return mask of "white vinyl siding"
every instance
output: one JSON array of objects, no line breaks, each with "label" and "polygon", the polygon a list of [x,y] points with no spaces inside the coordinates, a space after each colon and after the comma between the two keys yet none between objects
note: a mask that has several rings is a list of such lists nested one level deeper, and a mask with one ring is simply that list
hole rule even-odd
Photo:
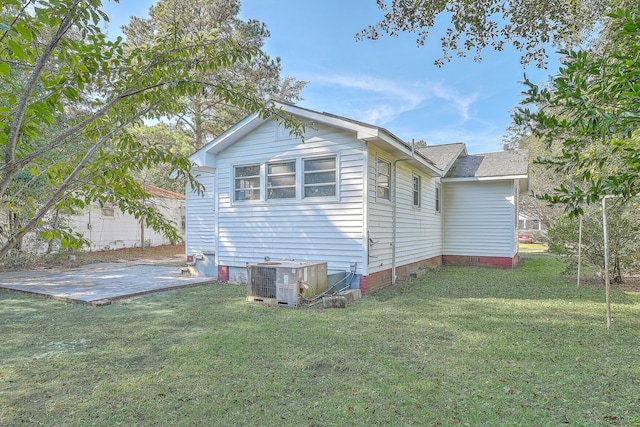
[{"label": "white vinyl siding", "polygon": [[[398,162],[395,177],[395,183],[391,183],[391,190],[396,189],[396,267],[440,256],[442,251],[441,216],[435,213],[435,189],[438,184],[438,178],[434,178],[413,169],[404,162]],[[369,274],[391,268],[392,260],[393,228],[393,203],[378,203],[377,198],[377,184],[376,175],[379,155],[391,158],[386,152],[370,152],[369,173],[368,222],[369,236],[374,243],[369,246]],[[417,174],[420,178],[421,187],[420,202],[422,209],[416,209],[414,205],[414,178]],[[393,170],[390,177],[394,177]]]},{"label": "white vinyl siding", "polygon": [[185,250],[187,255],[215,252],[216,235],[215,224],[215,175],[208,173],[200,173],[197,177],[198,181],[205,187],[204,194],[201,196],[187,188],[186,197],[186,239]]},{"label": "white vinyl siding", "polygon": [[448,182],[443,185],[443,209],[445,242],[444,249],[445,255],[478,256],[513,257],[516,251],[516,247],[514,243],[515,215],[515,190],[513,181],[489,181],[487,182]]},{"label": "white vinyl siding", "polygon": [[[143,236],[145,246],[155,246],[171,244],[170,240],[161,233],[154,230],[147,225],[142,233],[140,220],[129,214],[120,210],[117,203],[107,207],[90,206],[76,215],[68,215],[67,224],[70,228],[79,233],[90,242],[89,250],[110,250],[126,248],[141,247]],[[164,216],[166,220],[172,222],[182,236],[180,228],[184,211],[185,201],[181,199],[164,198],[152,196],[149,200],[150,205]],[[25,250],[32,250],[29,237],[27,237]],[[39,253],[39,248],[33,247],[34,253]]]},{"label": "white vinyl siding", "polygon": [[[304,143],[294,136],[276,137],[276,127],[270,122],[266,122],[216,156],[219,199],[217,261],[219,265],[243,267],[249,262],[263,262],[266,256],[272,260],[291,258],[296,260],[327,261],[330,271],[348,271],[351,262],[357,262],[360,273],[364,258],[364,191],[362,178],[364,169],[364,144],[355,138],[354,134],[323,125],[307,130]],[[237,203],[232,200],[234,190],[232,186],[234,166],[242,164],[282,164],[296,159],[299,195],[296,199],[271,199],[266,197],[246,203]],[[323,173],[310,180],[319,186],[333,186],[335,195],[330,197],[304,197],[304,161],[316,159],[333,159],[317,171]],[[268,182],[268,169],[263,173]],[[330,175],[336,177],[329,180]]]}]

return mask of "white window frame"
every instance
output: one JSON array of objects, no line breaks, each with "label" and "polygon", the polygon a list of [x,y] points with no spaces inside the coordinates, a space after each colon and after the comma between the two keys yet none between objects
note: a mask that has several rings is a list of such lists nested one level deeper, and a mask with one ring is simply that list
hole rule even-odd
[{"label": "white window frame", "polygon": [[[329,199],[337,199],[339,192],[339,157],[335,154],[329,154],[329,155],[306,157],[302,158],[300,171],[301,191],[301,199],[311,201],[320,199],[324,200]],[[334,172],[335,180],[331,183],[329,182],[309,184],[305,184],[305,178],[307,173],[322,173],[324,172]],[[325,160],[323,159],[333,159],[335,168],[316,171],[306,171],[305,169],[307,161]],[[308,188],[325,186],[329,186],[333,184],[334,190],[334,195],[306,196],[306,189]]]},{"label": "white window frame", "polygon": [[[412,203],[414,208],[421,208],[422,204],[422,177],[418,174],[414,172],[412,175]],[[416,187],[416,179],[417,181],[417,190]]]},{"label": "white window frame", "polygon": [[440,213],[442,209],[442,195],[441,186],[440,184],[436,184],[434,194],[434,203],[435,211],[436,213]]},{"label": "white window frame", "polygon": [[275,130],[274,132],[275,136],[275,140],[280,140],[289,139],[293,137],[291,134],[291,129],[285,127],[283,123],[282,122],[274,121]]},{"label": "white window frame", "polygon": [[[232,186],[233,190],[233,198],[234,202],[245,203],[257,202],[262,200],[263,196],[263,170],[262,163],[258,162],[259,163],[241,164],[232,166],[233,176],[233,182]],[[245,189],[236,187],[237,180],[239,179],[236,175],[237,169],[242,168],[251,167],[255,167],[256,165],[259,169],[259,174],[240,178],[259,178],[259,186],[257,187],[258,193],[258,199],[238,199],[238,192],[241,191],[255,190],[257,188],[251,188]]]},{"label": "white window frame", "polygon": [[116,218],[116,208],[112,206],[110,207],[106,206],[101,208],[100,216],[102,219],[106,219],[110,220]]},{"label": "white window frame", "polygon": [[[289,159],[287,160],[276,160],[267,162],[265,167],[266,181],[266,199],[269,200],[285,201],[290,200],[296,200],[298,197],[298,190],[299,186],[298,171],[299,169],[297,160],[293,159]],[[278,176],[282,177],[289,176],[294,176],[293,185],[280,186],[276,187],[270,187],[269,182],[271,177],[278,177]],[[277,173],[269,174],[269,166],[279,164],[291,164],[292,162],[294,169],[293,173],[289,172],[285,173]],[[293,187],[294,191],[292,197],[270,197],[269,194],[271,189],[276,189],[291,188]]]},{"label": "white window frame", "polygon": [[[375,169],[376,201],[380,201],[391,202],[391,190],[392,186],[391,177],[391,162],[387,160],[380,157],[376,157]],[[387,165],[388,174],[381,174],[387,177],[387,186],[382,186],[379,181],[380,173],[380,163],[383,163]],[[381,197],[378,190],[381,188],[387,189],[388,193],[388,197]]]}]

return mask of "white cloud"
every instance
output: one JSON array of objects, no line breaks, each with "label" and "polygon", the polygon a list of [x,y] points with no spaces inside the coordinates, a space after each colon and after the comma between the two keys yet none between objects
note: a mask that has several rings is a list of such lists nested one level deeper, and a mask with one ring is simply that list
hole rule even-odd
[{"label": "white cloud", "polygon": [[369,99],[364,102],[366,108],[359,108],[355,112],[359,117],[353,117],[354,111],[350,111],[351,117],[373,124],[383,125],[393,120],[401,114],[421,108],[431,101],[445,101],[439,108],[443,110],[454,110],[462,122],[471,119],[470,110],[472,106],[478,99],[478,93],[462,94],[452,88],[440,83],[429,82],[401,81],[380,78],[364,75],[357,76],[349,75],[310,75],[303,78],[310,81],[310,85],[337,86],[343,90],[350,89],[361,91],[365,97],[375,97],[374,101]]}]

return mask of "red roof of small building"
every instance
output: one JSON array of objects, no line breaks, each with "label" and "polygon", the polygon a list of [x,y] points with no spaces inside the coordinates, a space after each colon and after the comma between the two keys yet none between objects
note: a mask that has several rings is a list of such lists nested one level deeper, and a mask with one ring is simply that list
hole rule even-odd
[{"label": "red roof of small building", "polygon": [[143,184],[143,188],[151,195],[157,197],[168,199],[175,199],[184,200],[186,199],[185,195],[168,190],[153,186],[147,184]]}]

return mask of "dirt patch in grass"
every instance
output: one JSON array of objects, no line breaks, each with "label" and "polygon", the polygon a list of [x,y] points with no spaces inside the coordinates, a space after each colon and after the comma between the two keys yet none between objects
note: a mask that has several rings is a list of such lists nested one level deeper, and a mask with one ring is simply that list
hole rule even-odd
[{"label": "dirt patch in grass", "polygon": [[12,257],[7,257],[0,265],[0,271],[35,270],[55,268],[57,269],[66,268],[72,268],[87,264],[113,262],[127,262],[141,260],[149,260],[170,259],[179,262],[183,260],[185,251],[184,244],[178,245],[166,245],[146,248],[142,250],[139,248],[129,248],[105,251],[81,252],[73,254],[76,259],[69,259],[69,254],[54,254],[37,256],[31,255],[24,255]]}]

